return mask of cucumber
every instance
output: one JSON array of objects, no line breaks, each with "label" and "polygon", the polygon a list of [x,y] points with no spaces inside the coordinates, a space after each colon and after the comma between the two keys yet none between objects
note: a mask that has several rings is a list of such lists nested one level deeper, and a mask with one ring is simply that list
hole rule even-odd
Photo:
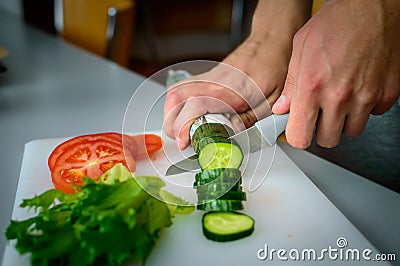
[{"label": "cucumber", "polygon": [[254,219],[247,215],[235,212],[244,209],[243,202],[247,200],[246,193],[242,191],[242,183],[240,167],[243,159],[243,154],[238,144],[228,138],[234,133],[229,127],[216,123],[209,123],[199,124],[203,121],[199,121],[190,133],[192,138],[192,145],[198,156],[198,161],[202,171],[196,174],[193,186],[196,190],[198,201],[197,210],[210,211],[202,216],[203,234],[209,239],[222,242],[236,240],[251,235],[254,230]]},{"label": "cucumber", "polygon": [[192,139],[192,145],[196,153],[198,153],[198,145],[203,138],[210,137],[220,137],[228,139],[232,134],[233,136],[233,130],[229,127],[225,125],[218,123],[204,123],[197,127],[197,128],[193,134]]},{"label": "cucumber", "polygon": [[241,181],[236,182],[238,183],[230,183],[214,182],[203,185],[198,186],[194,186],[194,188],[196,188],[198,194],[206,194],[212,192],[219,191],[223,192],[220,194],[222,194],[229,191],[240,191],[242,190]]},{"label": "cucumber", "polygon": [[199,201],[199,203],[197,206],[197,210],[212,211],[225,211],[227,212],[232,211],[243,210],[244,209],[243,202],[240,200],[231,200],[217,199],[213,199],[215,200],[203,201]]},{"label": "cucumber", "polygon": [[199,193],[197,194],[198,198],[198,201],[206,201],[215,199],[228,200],[237,200],[246,201],[247,199],[246,193],[242,191],[229,191],[225,193],[221,191],[214,191],[216,192],[203,193]]},{"label": "cucumber", "polygon": [[231,144],[231,140],[230,142],[229,138],[220,136],[206,136],[208,137],[203,137],[202,139],[198,141],[196,145],[193,145],[193,147],[196,153],[199,154],[202,148],[211,143],[227,143]]},{"label": "cucumber", "polygon": [[243,154],[239,146],[233,143],[225,142],[219,141],[221,142],[212,142],[202,146],[198,154],[198,161],[200,166],[202,170],[214,169],[219,168],[239,168],[242,162],[243,158]]},{"label": "cucumber", "polygon": [[236,185],[241,185],[242,181],[241,179],[237,180],[236,179],[236,183],[234,180],[214,180],[210,181],[206,180],[196,181],[193,183],[193,187],[196,188],[203,186],[206,186],[213,187],[213,186],[218,189],[222,189],[222,191],[225,187],[228,189],[233,186]]},{"label": "cucumber", "polygon": [[224,242],[237,240],[248,236],[252,234],[254,230],[255,223],[253,218],[245,214],[236,212],[208,212],[203,215],[202,219],[202,223],[203,233],[205,237],[211,240],[220,242]]},{"label": "cucumber", "polygon": [[220,168],[218,169],[214,169],[206,170],[196,173],[195,177],[195,181],[203,182],[205,183],[210,182],[217,179],[222,182],[237,182],[240,178],[241,180],[241,172],[239,169],[231,168]]},{"label": "cucumber", "polygon": [[229,127],[218,123],[204,123],[197,127],[197,128],[193,134],[191,142],[194,149],[198,156],[199,164],[202,170],[220,168],[239,168],[243,159],[243,154],[236,142],[232,142],[228,139],[233,132]]}]

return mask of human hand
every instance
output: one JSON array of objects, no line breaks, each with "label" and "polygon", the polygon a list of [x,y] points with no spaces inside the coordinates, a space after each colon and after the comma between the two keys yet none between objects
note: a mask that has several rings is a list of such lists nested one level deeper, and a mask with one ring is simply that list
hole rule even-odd
[{"label": "human hand", "polygon": [[186,148],[190,142],[189,135],[189,128],[197,117],[207,113],[231,113],[231,121],[235,131],[240,131],[251,125],[261,117],[266,116],[270,109],[265,103],[266,98],[270,105],[278,98],[283,88],[286,76],[288,63],[290,58],[291,42],[290,38],[269,38],[262,43],[249,38],[220,64],[208,72],[198,75],[172,86],[168,89],[164,111],[164,130],[166,135],[177,140],[177,144],[180,149]]},{"label": "human hand", "polygon": [[387,111],[396,101],[400,94],[400,41],[398,37],[400,32],[400,2],[396,0],[372,0],[368,1],[360,0],[333,0],[324,5],[295,36],[288,74],[282,96],[274,105],[272,111],[278,114],[287,113],[290,109],[290,114],[286,132],[287,141],[294,147],[307,148],[311,143],[316,125],[316,140],[319,145],[326,147],[333,147],[338,144],[342,133],[351,136],[356,136],[362,133],[369,118],[370,113],[375,114],[381,114]]},{"label": "human hand", "polygon": [[[186,148],[190,142],[189,135],[189,131],[190,127],[196,118],[204,114],[211,113],[217,113],[234,114],[237,112],[244,111],[256,105],[264,99],[264,95],[252,79],[239,70],[227,64],[220,63],[209,71],[199,75],[194,76],[172,85],[168,88],[166,102],[164,108],[164,124],[163,129],[167,135],[177,140],[177,144],[180,149]],[[235,123],[234,127],[239,126]]]}]

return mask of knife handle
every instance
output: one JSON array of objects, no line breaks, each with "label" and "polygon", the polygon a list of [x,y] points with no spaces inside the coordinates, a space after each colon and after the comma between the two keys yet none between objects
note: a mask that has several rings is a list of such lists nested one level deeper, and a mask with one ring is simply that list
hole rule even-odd
[{"label": "knife handle", "polygon": [[285,131],[286,127],[288,121],[289,113],[281,115],[272,115],[259,121],[255,123],[256,128],[257,127],[264,138],[270,145],[273,145],[276,141],[280,134]]}]

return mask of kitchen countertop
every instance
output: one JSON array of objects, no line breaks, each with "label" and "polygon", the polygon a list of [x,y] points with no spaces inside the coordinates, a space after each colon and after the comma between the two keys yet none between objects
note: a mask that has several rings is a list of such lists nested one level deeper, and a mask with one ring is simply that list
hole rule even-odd
[{"label": "kitchen countertop", "polygon": [[[2,151],[0,158],[1,179],[0,194],[0,232],[4,231],[10,220],[25,143],[33,139],[71,136],[88,133],[106,131],[121,131],[125,109],[134,90],[144,81],[144,77],[138,75],[113,63],[83,51],[54,37],[27,26],[19,19],[0,11],[0,45],[8,50],[8,56],[2,60],[8,72],[0,74],[0,140]],[[278,144],[318,187],[375,246],[383,252],[397,252],[400,245],[400,231],[398,227],[400,216],[398,209],[400,205],[398,160],[400,107],[396,104],[388,114],[371,119],[364,134],[358,138],[343,138],[340,146],[331,150],[323,149],[314,144],[308,151],[297,150],[284,143]],[[147,130],[157,130],[162,127],[159,121],[147,121]],[[3,233],[0,237],[0,262],[6,241]],[[139,113],[137,118],[140,125],[143,119]],[[138,104],[138,111],[146,107]],[[155,110],[162,116],[162,109]],[[336,163],[328,162],[321,157]],[[388,187],[380,186],[377,182]]]},{"label": "kitchen countertop", "polygon": [[373,181],[400,193],[400,154],[399,150],[400,146],[400,101],[394,104],[390,110],[383,115],[375,116],[371,115],[364,131],[359,137],[350,137],[342,136],[340,143],[337,147],[330,149],[321,148],[314,141],[308,151],[337,164],[351,171],[368,178]]}]

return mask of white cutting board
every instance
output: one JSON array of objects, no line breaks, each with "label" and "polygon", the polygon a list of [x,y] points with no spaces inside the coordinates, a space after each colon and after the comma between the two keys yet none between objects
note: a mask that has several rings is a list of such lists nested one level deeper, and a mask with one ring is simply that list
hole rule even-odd
[{"label": "white cutting board", "polygon": [[[243,187],[247,190],[252,174],[258,184],[267,171],[267,179],[253,192],[246,191],[248,198],[243,211],[255,218],[255,231],[251,236],[240,240],[226,243],[219,243],[207,240],[202,233],[201,223],[202,211],[196,211],[190,215],[175,217],[173,225],[163,232],[146,265],[150,266],[155,265],[169,266],[176,265],[206,266],[219,265],[299,265],[312,262],[316,265],[366,264],[366,261],[346,260],[346,252],[350,249],[358,249],[360,253],[365,249],[372,249],[371,257],[378,253],[375,248],[317,188],[283,152],[278,145],[250,155],[249,160],[244,159]],[[52,149],[64,139],[44,139],[32,141],[26,144],[12,218],[23,219],[29,216],[26,210],[18,207],[23,198],[30,198],[52,187],[49,171],[47,167],[47,159]],[[158,174],[163,175],[170,164],[169,160],[174,161],[193,152],[189,149],[180,154],[172,140],[166,139],[164,143],[164,149],[150,159],[137,162],[137,174]],[[165,179],[167,183],[167,190],[191,198],[195,193],[191,187],[194,177],[193,172]],[[29,255],[20,256],[12,245],[7,245],[2,264],[6,266],[29,265]],[[281,254],[284,260],[279,258],[277,252],[263,260],[259,259],[257,253],[267,246],[269,251],[282,249],[286,250],[286,254]],[[337,249],[331,253],[338,256],[335,260],[330,258],[327,252],[323,253],[324,261],[318,260],[323,249]],[[347,241],[347,247],[338,248],[337,240],[342,237]],[[310,261],[307,254],[316,251],[317,261]],[[297,250],[300,255],[299,261],[293,260],[290,255],[295,255]],[[305,260],[301,259],[303,251],[306,256]],[[272,167],[268,170],[273,157]],[[381,265],[374,261],[372,265]],[[262,251],[259,256],[265,256]]]}]

